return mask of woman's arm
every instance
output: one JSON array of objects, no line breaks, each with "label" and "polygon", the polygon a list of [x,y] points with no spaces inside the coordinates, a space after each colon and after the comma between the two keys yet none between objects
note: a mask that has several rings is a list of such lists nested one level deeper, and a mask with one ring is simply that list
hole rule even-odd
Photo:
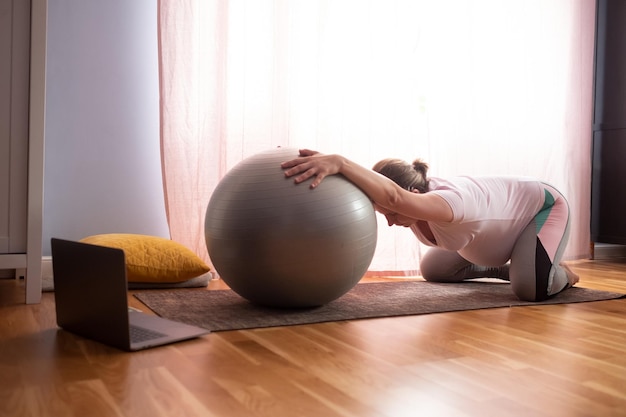
[{"label": "woman's arm", "polygon": [[436,221],[451,221],[453,217],[452,210],[446,201],[438,195],[429,193],[421,194],[405,190],[383,175],[359,165],[340,155],[324,155],[314,151],[302,149],[299,157],[281,164],[287,177],[294,177],[294,181],[299,184],[313,177],[310,187],[314,188],[318,187],[325,177],[330,175],[341,174],[361,189],[376,204],[388,210],[417,220]]}]

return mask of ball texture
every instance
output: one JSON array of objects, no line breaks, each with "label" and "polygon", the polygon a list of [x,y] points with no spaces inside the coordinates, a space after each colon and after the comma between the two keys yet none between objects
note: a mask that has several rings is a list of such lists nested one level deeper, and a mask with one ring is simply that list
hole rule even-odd
[{"label": "ball texture", "polygon": [[377,227],[376,216],[370,199],[357,187],[341,175],[328,176],[317,189],[311,189],[308,182],[295,184],[293,178],[286,178],[280,163],[298,157],[297,149],[279,148],[257,154],[242,161],[226,174],[214,191],[208,204],[205,220],[205,234],[208,253],[215,270],[231,289],[253,303],[274,307],[293,308],[320,306],[338,298],[355,286],[367,270],[373,258],[377,239]]}]

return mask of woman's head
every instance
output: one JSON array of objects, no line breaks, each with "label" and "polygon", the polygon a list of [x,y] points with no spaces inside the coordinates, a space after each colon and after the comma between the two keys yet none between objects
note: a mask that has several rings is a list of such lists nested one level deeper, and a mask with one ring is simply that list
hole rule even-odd
[{"label": "woman's head", "polygon": [[427,177],[428,165],[420,159],[416,159],[411,165],[401,159],[389,158],[380,161],[374,165],[373,170],[387,177],[403,188],[410,191],[417,190],[421,193],[426,193],[429,189],[429,181]]}]

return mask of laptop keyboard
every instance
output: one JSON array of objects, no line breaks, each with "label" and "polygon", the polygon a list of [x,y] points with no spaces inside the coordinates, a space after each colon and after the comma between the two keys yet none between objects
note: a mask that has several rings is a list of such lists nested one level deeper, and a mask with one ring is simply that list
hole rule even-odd
[{"label": "laptop keyboard", "polygon": [[135,343],[142,342],[155,339],[166,336],[165,334],[152,330],[132,325],[130,327],[130,338],[131,342]]}]

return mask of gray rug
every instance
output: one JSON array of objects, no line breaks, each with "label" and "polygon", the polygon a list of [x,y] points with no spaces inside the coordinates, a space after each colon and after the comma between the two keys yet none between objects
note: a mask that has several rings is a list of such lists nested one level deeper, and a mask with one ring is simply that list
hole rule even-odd
[{"label": "gray rug", "polygon": [[324,322],[457,311],[504,307],[573,303],[607,300],[625,297],[624,294],[573,287],[546,301],[533,303],[520,301],[513,295],[508,284],[477,282],[467,282],[456,284],[431,283],[422,281],[399,281],[401,282],[361,283],[339,299],[320,307],[308,309],[276,309],[254,305],[230,290],[183,289],[170,291],[155,290],[136,293],[135,297],[160,316],[182,322],[196,325],[216,331],[295,325]]}]

